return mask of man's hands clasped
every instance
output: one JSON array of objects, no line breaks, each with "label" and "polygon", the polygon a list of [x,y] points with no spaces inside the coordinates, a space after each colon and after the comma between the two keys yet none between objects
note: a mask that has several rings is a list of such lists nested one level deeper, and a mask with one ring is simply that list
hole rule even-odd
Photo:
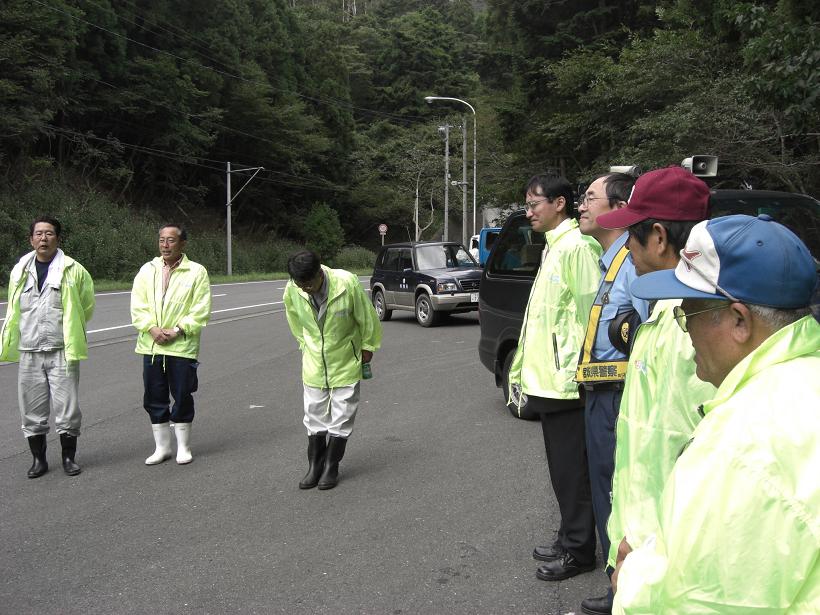
[{"label": "man's hands clasped", "polygon": [[149,333],[156,344],[163,345],[167,344],[173,341],[182,334],[175,332],[173,328],[161,328],[156,326],[149,329]]}]

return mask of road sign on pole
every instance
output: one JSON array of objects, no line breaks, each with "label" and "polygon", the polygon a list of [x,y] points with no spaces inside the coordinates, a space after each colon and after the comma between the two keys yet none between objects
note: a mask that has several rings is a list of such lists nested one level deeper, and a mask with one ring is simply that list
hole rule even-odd
[{"label": "road sign on pole", "polygon": [[386,234],[388,229],[387,225],[382,223],[383,224],[379,224],[378,229],[379,232],[381,237],[381,244],[384,245],[384,238]]}]

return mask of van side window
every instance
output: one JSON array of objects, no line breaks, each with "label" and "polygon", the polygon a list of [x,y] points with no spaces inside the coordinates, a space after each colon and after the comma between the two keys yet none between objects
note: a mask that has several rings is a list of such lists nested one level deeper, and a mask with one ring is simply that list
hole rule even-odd
[{"label": "van side window", "polygon": [[527,218],[522,218],[518,225],[508,227],[497,239],[498,244],[495,248],[491,260],[487,265],[488,273],[493,274],[532,277],[537,271],[540,265],[541,254],[545,244],[544,233],[533,232]]}]

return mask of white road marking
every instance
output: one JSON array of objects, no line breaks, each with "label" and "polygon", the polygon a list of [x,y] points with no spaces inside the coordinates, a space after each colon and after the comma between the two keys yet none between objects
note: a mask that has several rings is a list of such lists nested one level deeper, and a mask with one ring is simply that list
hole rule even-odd
[{"label": "white road marking", "polygon": [[219,294],[212,294],[212,297],[220,297],[227,296],[227,293],[223,293]]},{"label": "white road marking", "polygon": [[272,305],[282,304],[284,301],[278,301],[272,302],[265,303],[246,306],[241,306],[232,308],[228,308],[219,310],[214,310],[211,312],[212,314],[243,309],[247,309],[251,308],[267,306]]},{"label": "white road marking", "polygon": [[[277,302],[272,302],[252,305],[221,309],[222,310],[212,310],[211,314],[247,309],[272,305],[283,304],[282,300]],[[134,326],[131,324],[121,325],[87,331],[87,334],[115,330]]]},{"label": "white road marking", "polygon": [[99,329],[91,330],[87,331],[88,334],[93,333],[102,332],[119,329],[128,327],[132,327],[133,325],[129,323],[129,324]]}]

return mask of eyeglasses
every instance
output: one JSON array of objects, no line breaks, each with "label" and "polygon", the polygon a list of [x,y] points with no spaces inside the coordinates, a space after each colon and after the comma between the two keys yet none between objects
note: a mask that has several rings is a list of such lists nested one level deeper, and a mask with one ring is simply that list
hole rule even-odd
[{"label": "eyeglasses", "polygon": [[677,323],[684,333],[688,333],[688,328],[687,319],[695,315],[701,314],[712,311],[724,309],[729,307],[730,303],[725,303],[718,306],[714,306],[707,309],[694,312],[686,313],[681,306],[675,306],[673,309],[673,315]]},{"label": "eyeglasses", "polygon": [[583,205],[589,205],[592,201],[599,200],[605,200],[610,201],[614,199],[607,197],[592,197],[584,195],[581,195],[578,203],[579,207]]},{"label": "eyeglasses", "polygon": [[530,211],[542,202],[547,201],[553,200],[547,197],[546,197],[535,200],[531,201],[525,201],[524,205],[526,211]]}]

